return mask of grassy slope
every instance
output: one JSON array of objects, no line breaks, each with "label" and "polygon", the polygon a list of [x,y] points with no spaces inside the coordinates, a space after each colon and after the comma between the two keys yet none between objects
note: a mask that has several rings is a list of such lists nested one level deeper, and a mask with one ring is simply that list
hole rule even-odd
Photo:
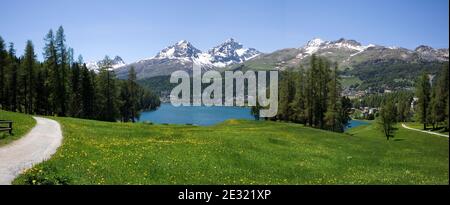
[{"label": "grassy slope", "polygon": [[361,84],[362,82],[358,77],[354,76],[350,77],[342,77],[341,79],[341,83],[343,87],[350,87],[352,85]]},{"label": "grassy slope", "polygon": [[[10,135],[6,132],[0,132],[0,146],[2,146],[10,142],[19,138],[31,130],[31,128],[35,126],[35,121],[31,116],[24,114],[0,110],[0,119],[5,120],[12,120],[13,122],[13,135]],[[7,124],[2,124],[2,126],[6,125]]]},{"label": "grassy slope", "polygon": [[167,125],[122,124],[63,118],[56,118],[62,123],[65,137],[63,145],[52,159],[41,164],[28,171],[15,180],[15,185],[34,181],[38,183],[45,177],[63,179],[73,184],[252,184],[448,184],[449,170],[449,152],[448,139],[415,132],[404,129],[398,130],[396,139],[388,141],[370,125],[358,127],[350,130],[348,134],[339,134],[305,127],[296,124],[231,120],[217,126],[205,127]]},{"label": "grassy slope", "polygon": [[[441,134],[447,134],[448,136],[449,132],[444,129],[446,128],[442,128],[442,124],[440,125],[439,126],[438,130],[432,130],[432,126],[430,125],[427,126],[427,131],[430,131]],[[403,123],[407,126],[411,128],[413,128],[423,130],[423,124],[418,122],[405,122],[407,123]]]}]

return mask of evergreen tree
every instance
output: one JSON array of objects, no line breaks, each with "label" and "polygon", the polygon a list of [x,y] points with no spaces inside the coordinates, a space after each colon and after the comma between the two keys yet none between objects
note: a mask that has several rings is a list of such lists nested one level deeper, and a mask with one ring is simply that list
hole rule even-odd
[{"label": "evergreen tree", "polygon": [[7,53],[5,46],[4,41],[0,35],[0,108],[5,109],[6,104],[7,100],[6,91],[6,81]]},{"label": "evergreen tree", "polygon": [[448,117],[448,112],[446,112],[446,108],[449,96],[449,70],[448,66],[443,66],[437,77],[437,80],[433,87],[432,91],[431,104],[431,117],[433,125],[434,126],[439,123],[444,122]]},{"label": "evergreen tree", "polygon": [[344,127],[341,121],[340,115],[341,113],[340,109],[342,108],[341,103],[341,86],[339,81],[339,77],[337,71],[337,64],[335,64],[333,71],[331,75],[331,79],[328,83],[328,91],[329,89],[328,98],[329,96],[328,103],[327,111],[325,114],[325,121],[327,126],[330,130],[338,132],[342,132],[344,129]]},{"label": "evergreen tree", "polygon": [[[16,58],[14,46],[11,42],[7,52],[2,38],[0,38],[0,108],[2,109],[33,114],[69,116],[103,120],[114,121],[122,116],[123,121],[135,121],[139,116],[139,111],[145,109],[153,109],[159,106],[160,102],[157,96],[139,86],[136,81],[136,74],[133,67],[130,71],[128,80],[118,80],[111,69],[112,61],[109,57],[105,57],[98,75],[92,70],[88,70],[80,54],[77,63],[73,58],[73,49],[66,46],[63,27],[59,27],[55,37],[51,29],[45,36],[44,59],[42,63],[37,61],[32,42],[28,40],[23,57]],[[119,114],[119,105],[122,110]]]},{"label": "evergreen tree", "polygon": [[287,72],[282,72],[281,75],[281,81],[279,84],[279,105],[277,117],[278,119],[286,121],[289,121],[292,115],[292,110],[290,109],[290,105],[293,100],[294,94],[295,93],[293,80],[291,76],[291,73]]},{"label": "evergreen tree", "polygon": [[440,109],[440,105],[439,98],[437,95],[437,87],[438,86],[434,85],[431,92],[429,110],[428,115],[430,116],[428,117],[429,121],[427,121],[431,124],[433,129],[435,129],[438,122],[439,122],[441,115],[441,113],[438,113]]},{"label": "evergreen tree", "polygon": [[63,116],[65,116],[67,111],[67,72],[68,68],[67,70],[68,63],[67,65],[68,57],[65,42],[65,37],[64,30],[62,26],[60,26],[56,32],[55,43],[56,54],[58,74],[59,74],[58,79],[57,95],[58,97],[59,111],[58,115]]},{"label": "evergreen tree", "polygon": [[121,121],[124,122],[129,122],[131,117],[130,110],[131,104],[130,99],[130,95],[127,83],[125,82],[118,82],[120,90],[120,95],[119,93],[120,101],[120,106],[119,110],[120,110]]},{"label": "evergreen tree", "polygon": [[81,103],[82,107],[82,117],[87,118],[94,118],[95,115],[94,110],[95,89],[93,81],[95,81],[94,80],[89,70],[87,69],[86,64],[83,64],[82,70],[81,73],[81,81],[82,85],[81,89],[82,93],[82,99]]},{"label": "evergreen tree", "polygon": [[305,111],[308,125],[311,126],[315,126],[314,122],[315,98],[316,100],[315,83],[316,79],[315,78],[315,73],[317,73],[317,58],[315,54],[313,54],[311,58],[310,65],[310,69],[307,70],[306,75],[306,85],[305,89],[306,103],[306,109]]},{"label": "evergreen tree", "polygon": [[423,129],[425,130],[429,119],[429,115],[430,93],[431,88],[429,79],[426,73],[423,73],[418,80],[416,86],[416,96],[418,97],[418,101],[417,112],[416,112],[419,123],[420,121],[423,125]]},{"label": "evergreen tree", "polygon": [[118,98],[114,71],[111,70],[112,66],[112,60],[107,56],[105,56],[100,65],[101,68],[98,76],[98,80],[97,87],[99,96],[98,102],[99,110],[98,119],[106,121],[115,121],[118,116],[118,108],[117,104],[118,104],[117,100]]},{"label": "evergreen tree", "polygon": [[8,82],[7,91],[9,92],[7,96],[9,96],[9,100],[10,110],[12,111],[16,111],[19,109],[18,98],[18,68],[19,62],[15,54],[14,44],[10,43],[9,47],[8,56],[9,71],[7,72],[10,74]]},{"label": "evergreen tree", "polygon": [[73,63],[71,70],[70,81],[70,86],[71,90],[70,95],[69,112],[70,116],[75,117],[81,117],[83,116],[82,109],[82,104],[79,102],[82,102],[81,75],[81,71],[78,63]]},{"label": "evergreen tree", "polygon": [[23,104],[25,108],[25,112],[28,113],[32,113],[33,111],[33,104],[35,87],[34,86],[34,69],[36,61],[36,56],[34,52],[34,48],[32,43],[31,41],[27,41],[23,59],[22,62],[21,83],[21,87],[23,90],[22,94]]},{"label": "evergreen tree", "polygon": [[74,60],[74,49],[69,47],[67,50],[67,65],[74,65],[75,61]]},{"label": "evergreen tree", "polygon": [[343,128],[347,126],[350,120],[351,120],[350,115],[353,106],[351,101],[348,97],[342,96],[340,102],[341,102],[340,115],[340,122],[343,127]]},{"label": "evergreen tree", "polygon": [[60,74],[57,63],[57,59],[55,43],[55,39],[51,28],[44,38],[45,43],[44,54],[44,63],[46,68],[48,72],[48,78],[47,82],[49,90],[49,98],[51,110],[50,108],[49,113],[61,113],[59,94],[58,94],[60,83]]},{"label": "evergreen tree", "polygon": [[34,109],[35,114],[46,115],[50,114],[49,97],[48,78],[48,74],[47,69],[43,64],[41,64],[37,67],[36,72],[36,79],[34,84],[36,97]]},{"label": "evergreen tree", "polygon": [[324,129],[325,127],[325,113],[327,112],[328,98],[328,89],[327,85],[330,79],[330,66],[329,62],[325,59],[323,58],[319,58],[319,66],[318,87],[318,100],[315,102],[318,104],[318,108],[317,113],[318,125],[320,129]]},{"label": "evergreen tree", "polygon": [[[139,87],[136,82],[136,73],[133,66],[131,67],[128,76],[128,80],[120,83],[120,97],[121,105],[120,107],[121,121],[126,122],[135,122],[136,119],[139,118],[139,110],[148,108],[148,105],[140,106],[139,101],[139,97],[140,93],[139,91]],[[145,91],[141,91],[142,98],[150,97]],[[143,99],[144,101],[147,99]]]},{"label": "evergreen tree", "polygon": [[410,114],[410,100],[406,100],[404,101],[398,101],[396,105],[397,105],[397,112],[398,116],[397,121],[401,122],[405,122],[409,120],[408,119]]},{"label": "evergreen tree", "polygon": [[307,122],[306,117],[306,103],[305,99],[306,87],[305,76],[304,72],[302,68],[300,68],[299,72],[297,72],[293,74],[295,81],[295,92],[293,100],[291,104],[290,103],[290,108],[293,112],[292,121],[299,123],[302,123],[306,125]]},{"label": "evergreen tree", "polygon": [[139,87],[136,81],[137,81],[137,78],[136,73],[134,67],[131,67],[129,71],[128,78],[128,82],[127,80],[129,92],[130,108],[129,106],[131,117],[131,121],[135,123],[135,119],[139,118],[139,111],[138,113],[139,105],[138,95],[139,93]]}]

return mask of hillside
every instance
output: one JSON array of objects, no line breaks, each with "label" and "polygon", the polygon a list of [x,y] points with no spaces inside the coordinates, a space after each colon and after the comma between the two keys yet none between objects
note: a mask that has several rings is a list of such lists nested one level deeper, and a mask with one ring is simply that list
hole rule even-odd
[{"label": "hillside", "polygon": [[[309,41],[304,45],[298,48],[287,48],[278,50],[271,53],[259,53],[250,58],[227,61],[233,63],[227,64],[202,64],[200,60],[180,62],[187,56],[201,56],[198,50],[190,46],[186,46],[187,50],[193,52],[183,52],[180,58],[168,58],[165,54],[163,59],[157,58],[160,54],[150,60],[140,61],[133,65],[138,71],[141,84],[157,91],[169,91],[173,86],[169,85],[168,79],[160,76],[169,76],[173,71],[180,70],[190,71],[194,62],[203,65],[204,70],[217,70],[221,72],[229,70],[235,71],[260,70],[295,70],[301,68],[308,68],[312,54],[323,57],[334,63],[337,63],[344,79],[344,88],[352,86],[357,90],[365,90],[370,88],[374,90],[384,90],[409,89],[413,86],[417,76],[423,72],[433,75],[444,66],[448,66],[449,49],[437,49],[422,45],[413,50],[392,46],[384,46],[372,44],[363,45],[357,41],[343,38],[333,41],[327,41],[316,38]],[[120,77],[125,75],[127,66],[117,69]],[[220,56],[234,56],[230,54],[221,54]],[[227,48],[227,46],[220,46],[217,48]],[[173,51],[183,50],[179,48]]]},{"label": "hillside", "polygon": [[394,139],[388,141],[372,125],[357,127],[345,134],[340,134],[306,127],[296,124],[274,122],[230,120],[218,125],[205,127],[174,125],[157,125],[102,122],[69,118],[54,118],[62,124],[64,135],[64,144],[50,160],[36,166],[15,180],[14,184],[175,184],[448,184],[448,174],[449,152],[448,139],[415,132],[400,128]]}]

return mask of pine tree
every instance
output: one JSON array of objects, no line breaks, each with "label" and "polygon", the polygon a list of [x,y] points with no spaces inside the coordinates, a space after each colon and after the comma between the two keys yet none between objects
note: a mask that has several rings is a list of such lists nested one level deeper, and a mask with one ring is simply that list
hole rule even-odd
[{"label": "pine tree", "polygon": [[398,101],[397,104],[397,112],[398,116],[397,121],[402,122],[406,122],[408,119],[409,118],[410,102],[409,100],[404,100],[406,101]]},{"label": "pine tree", "polygon": [[107,55],[102,62],[100,66],[101,67],[100,72],[98,76],[98,84],[97,82],[99,97],[98,101],[99,109],[99,114],[98,116],[100,120],[109,121],[116,121],[116,117],[118,116],[117,98],[118,99],[117,95],[117,91],[114,71],[111,70],[112,66],[112,61]]},{"label": "pine tree", "polygon": [[281,75],[281,81],[279,84],[279,105],[277,117],[278,119],[286,121],[289,121],[292,115],[291,109],[290,108],[290,104],[292,101],[295,93],[293,81],[291,75],[291,73],[287,72],[283,72]]},{"label": "pine tree", "polygon": [[[0,108],[2,109],[33,114],[69,116],[114,121],[120,117],[118,107],[122,105],[122,120],[134,122],[139,116],[139,110],[156,108],[160,103],[158,97],[138,85],[136,81],[136,74],[134,69],[130,69],[129,79],[125,81],[116,79],[115,75],[111,68],[112,61],[107,56],[103,62],[101,71],[98,75],[93,71],[88,70],[80,55],[78,62],[74,62],[72,48],[66,49],[64,30],[60,26],[55,37],[51,29],[45,36],[44,59],[43,63],[37,61],[32,42],[28,40],[23,57],[18,58],[15,53],[14,44],[10,43],[8,53],[5,49],[3,39],[0,38]],[[120,104],[121,100],[127,104]],[[122,94],[120,99],[118,93]]]},{"label": "pine tree", "polygon": [[416,112],[418,120],[423,124],[423,129],[425,130],[429,119],[429,115],[430,93],[431,88],[429,79],[426,73],[423,73],[418,80],[416,86],[416,95],[418,98],[418,104],[417,108],[418,108],[417,112]]},{"label": "pine tree", "polygon": [[337,71],[337,64],[335,64],[334,68],[331,75],[331,79],[328,83],[328,95],[329,99],[328,100],[327,111],[325,114],[325,118],[326,126],[332,131],[341,132],[344,130],[344,126],[340,120],[340,116],[341,102],[340,103],[341,97],[340,95],[341,91],[341,86],[339,81],[339,77]]},{"label": "pine tree", "polygon": [[60,109],[58,114],[61,116],[65,116],[67,111],[67,104],[67,70],[68,63],[67,65],[68,57],[65,42],[65,37],[64,30],[62,26],[60,26],[57,31],[56,34],[55,41],[55,45],[57,64],[57,68],[59,73],[57,85],[58,85],[57,90],[58,101],[59,107]]},{"label": "pine tree", "polygon": [[325,124],[324,121],[324,114],[326,113],[327,103],[327,94],[328,92],[327,83],[330,79],[329,75],[330,71],[329,66],[329,62],[325,59],[316,57],[314,54],[311,61],[310,85],[311,93],[310,100],[312,104],[312,120],[314,126],[323,129]]},{"label": "pine tree", "polygon": [[7,103],[6,88],[6,78],[7,56],[7,52],[5,46],[4,41],[0,35],[0,107],[1,109],[5,109]]},{"label": "pine tree", "polygon": [[440,109],[439,95],[438,97],[437,94],[437,87],[439,86],[434,85],[431,92],[429,110],[429,122],[432,126],[433,129],[435,129],[437,124],[438,123],[440,119],[441,113],[439,113]]},{"label": "pine tree", "polygon": [[137,79],[136,73],[134,67],[131,67],[129,71],[128,78],[128,82],[127,80],[129,92],[130,107],[131,121],[135,123],[135,119],[139,118],[139,113],[138,111],[139,107],[138,92],[139,86],[138,86],[136,81]]},{"label": "pine tree", "polygon": [[8,92],[10,109],[12,111],[16,111],[19,109],[18,100],[18,66],[19,62],[15,54],[14,44],[10,42],[9,46],[8,57],[9,70],[8,73],[10,73],[7,89],[9,93]]},{"label": "pine tree", "polygon": [[129,122],[131,114],[130,113],[130,109],[129,109],[131,105],[129,100],[130,96],[129,90],[127,84],[127,83],[119,81],[118,84],[119,84],[120,92],[119,96],[120,100],[120,104],[119,108],[122,122]]},{"label": "pine tree", "polygon": [[34,48],[32,43],[31,41],[27,41],[23,59],[22,64],[21,81],[22,79],[21,86],[23,90],[22,94],[23,104],[25,108],[25,112],[28,113],[32,113],[33,111],[34,89],[34,69],[36,61],[36,56],[34,52]]},{"label": "pine tree", "polygon": [[74,60],[74,49],[69,47],[67,50],[67,65],[74,65],[75,61]]},{"label": "pine tree", "polygon": [[439,73],[437,77],[437,80],[433,87],[432,91],[432,95],[430,104],[431,108],[431,117],[433,125],[433,129],[438,124],[445,121],[448,116],[448,112],[446,112],[446,106],[447,100],[449,96],[449,70],[448,66],[444,65]]},{"label": "pine tree", "polygon": [[70,81],[70,86],[71,90],[70,94],[69,111],[69,115],[73,117],[81,117],[82,115],[82,104],[79,103],[82,102],[82,98],[81,79],[81,71],[78,63],[73,63],[71,70]]},{"label": "pine tree", "polygon": [[36,72],[36,79],[34,84],[36,97],[34,108],[34,112],[37,114],[44,115],[48,115],[50,112],[49,99],[48,78],[47,80],[48,75],[47,68],[42,64],[41,64],[37,67]]},{"label": "pine tree", "polygon": [[306,119],[306,112],[305,114],[306,108],[305,96],[306,88],[305,90],[306,84],[305,79],[304,72],[302,68],[300,68],[299,72],[297,72],[293,75],[295,80],[295,92],[293,100],[291,104],[290,103],[290,108],[293,112],[294,113],[292,119],[294,122],[306,124],[307,120]]},{"label": "pine tree", "polygon": [[314,117],[315,109],[316,91],[315,87],[316,81],[315,77],[317,72],[317,58],[315,54],[313,54],[311,58],[310,65],[310,69],[307,70],[306,75],[306,93],[306,112],[305,110],[307,121],[309,126],[313,126],[315,125],[314,121],[315,121]]},{"label": "pine tree", "polygon": [[340,102],[341,102],[340,115],[340,122],[343,127],[343,128],[347,126],[350,120],[351,120],[350,115],[353,106],[351,101],[348,97],[344,96],[342,96]]},{"label": "pine tree", "polygon": [[60,113],[61,111],[58,92],[60,84],[60,74],[57,63],[56,49],[55,44],[55,39],[51,28],[44,39],[45,43],[44,54],[44,60],[45,66],[48,72],[48,80],[49,96],[49,100],[51,105],[50,113]]},{"label": "pine tree", "polygon": [[94,118],[95,115],[94,110],[95,89],[93,81],[95,81],[94,80],[90,72],[84,63],[82,69],[81,74],[81,83],[82,99],[81,103],[82,107],[82,117],[87,118]]}]

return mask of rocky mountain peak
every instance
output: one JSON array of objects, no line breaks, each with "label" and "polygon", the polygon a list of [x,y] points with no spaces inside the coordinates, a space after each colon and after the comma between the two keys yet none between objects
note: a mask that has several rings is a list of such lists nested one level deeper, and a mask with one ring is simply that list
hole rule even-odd
[{"label": "rocky mountain peak", "polygon": [[417,52],[430,52],[434,50],[432,47],[424,45],[422,45],[418,46],[415,50]]},{"label": "rocky mountain peak", "polygon": [[362,44],[354,40],[342,38],[339,38],[341,39],[332,42],[332,44],[339,44],[353,46],[357,47],[358,46],[362,46]]},{"label": "rocky mountain peak", "polygon": [[181,40],[175,44],[164,49],[158,53],[158,54],[154,57],[159,59],[166,58],[172,59],[175,58],[188,58],[190,59],[198,57],[198,56],[201,52],[200,50],[196,48],[189,42],[185,40]]},{"label": "rocky mountain peak", "polygon": [[234,63],[240,63],[250,59],[260,54],[260,52],[253,48],[244,48],[243,45],[236,41],[232,37],[223,43],[209,50],[208,53],[212,59],[212,63],[219,67],[222,67]]}]

